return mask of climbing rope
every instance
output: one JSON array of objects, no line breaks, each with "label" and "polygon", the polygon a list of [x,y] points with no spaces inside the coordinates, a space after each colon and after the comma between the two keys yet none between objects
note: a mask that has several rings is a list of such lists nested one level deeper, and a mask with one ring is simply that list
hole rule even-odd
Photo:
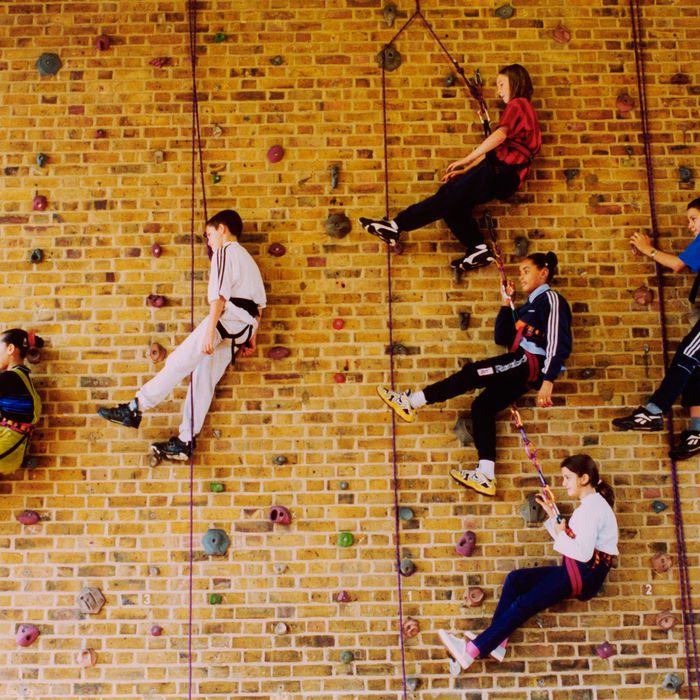
[{"label": "climbing rope", "polygon": [[[692,600],[692,595],[679,484],[676,461],[671,457],[671,470],[674,510],[674,516],[679,562],[679,573],[686,665],[689,678],[689,699],[694,697],[692,675],[695,674],[695,684],[700,698],[700,670],[698,660],[698,647],[695,632],[695,615]],[[651,147],[651,135],[647,103],[645,61],[642,33],[642,18],[639,0],[630,0],[630,5],[637,84],[640,102],[640,116],[642,131],[653,244],[657,247],[659,234],[656,213],[656,198]],[[659,302],[659,312],[664,362],[664,366],[668,367],[668,340],[665,319],[662,267],[656,262],[656,278]],[[669,449],[674,445],[674,429],[671,411],[667,417]]]}]

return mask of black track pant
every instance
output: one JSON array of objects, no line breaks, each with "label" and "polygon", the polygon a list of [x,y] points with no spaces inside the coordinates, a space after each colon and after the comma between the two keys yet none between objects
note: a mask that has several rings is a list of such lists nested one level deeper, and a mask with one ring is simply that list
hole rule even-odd
[{"label": "black track pant", "polygon": [[521,349],[498,356],[465,365],[457,372],[423,389],[428,404],[442,402],[477,388],[485,388],[473,401],[471,410],[474,442],[479,458],[495,461],[496,451],[496,417],[499,412],[528,391],[530,387],[528,380],[530,370],[526,353]]}]

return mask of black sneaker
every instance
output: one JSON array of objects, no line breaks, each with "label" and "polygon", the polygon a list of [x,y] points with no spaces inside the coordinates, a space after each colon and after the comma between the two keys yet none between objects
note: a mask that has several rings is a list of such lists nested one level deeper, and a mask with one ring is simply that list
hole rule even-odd
[{"label": "black sneaker", "polygon": [[675,445],[671,448],[670,455],[673,459],[680,460],[687,459],[699,453],[700,453],[700,431],[688,430],[681,433],[679,443]]},{"label": "black sneaker", "polygon": [[361,217],[359,220],[362,227],[369,233],[376,236],[389,245],[394,245],[400,240],[400,233],[395,222],[384,219],[372,219]]},{"label": "black sneaker", "polygon": [[451,263],[452,268],[467,271],[489,265],[494,259],[491,252],[485,244],[479,244],[474,249],[468,250],[463,257],[453,260]]},{"label": "black sneaker", "polygon": [[118,405],[112,408],[106,407],[100,407],[97,411],[98,415],[107,420],[127,427],[138,428],[142,419],[142,414],[138,407],[138,400],[134,398],[131,402]]},{"label": "black sneaker", "polygon": [[172,437],[166,442],[159,442],[151,444],[151,452],[159,459],[165,458],[178,461],[186,461],[190,459],[192,451],[191,442],[184,442],[177,437]]},{"label": "black sneaker", "polygon": [[612,422],[614,426],[622,430],[651,431],[659,431],[663,430],[663,415],[656,415],[651,413],[643,407],[639,407],[631,414],[624,417],[613,419]]}]

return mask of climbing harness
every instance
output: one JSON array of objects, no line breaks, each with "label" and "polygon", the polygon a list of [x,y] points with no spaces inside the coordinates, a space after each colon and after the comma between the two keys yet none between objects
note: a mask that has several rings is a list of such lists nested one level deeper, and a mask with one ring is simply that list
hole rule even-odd
[{"label": "climbing harness", "polygon": [[[672,455],[670,459],[674,508],[674,517],[678,552],[680,588],[686,664],[689,678],[689,699],[694,698],[694,687],[696,687],[700,698],[700,670],[698,658],[698,647],[695,631],[695,614],[693,604],[681,501],[676,461]],[[630,14],[631,18],[636,71],[636,78],[640,102],[640,116],[643,140],[653,245],[657,247],[659,233],[656,212],[656,198],[651,147],[651,135],[647,103],[645,61],[642,33],[641,9],[639,0],[630,0]],[[663,277],[661,265],[655,265],[659,304],[659,314],[664,360],[664,365],[668,367],[668,340],[665,319],[665,307],[663,293]],[[669,447],[673,448],[674,432],[672,413],[669,411],[667,418]],[[694,673],[694,686],[692,679]]]},{"label": "climbing harness", "polygon": [[[253,335],[254,327],[249,324],[245,326],[239,331],[235,333],[230,333],[220,320],[215,327],[223,339],[231,338],[231,351],[232,355],[231,360],[231,365],[235,365],[235,361],[237,349],[241,347],[247,346],[250,340]],[[245,310],[251,316],[255,318],[259,316],[260,313],[258,305],[253,301],[246,298],[232,297],[228,300],[234,305]]]}]

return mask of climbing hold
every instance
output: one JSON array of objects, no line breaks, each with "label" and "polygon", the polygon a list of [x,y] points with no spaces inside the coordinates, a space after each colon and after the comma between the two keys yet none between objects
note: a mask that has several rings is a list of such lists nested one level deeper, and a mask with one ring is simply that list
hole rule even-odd
[{"label": "climbing hold", "polygon": [[667,631],[673,628],[677,624],[678,620],[670,611],[664,611],[657,614],[656,619],[656,623],[662,630]]},{"label": "climbing hold", "polygon": [[621,113],[629,113],[635,107],[635,103],[633,98],[626,92],[621,92],[618,96],[616,100],[616,109]]},{"label": "climbing hold", "polygon": [[529,241],[526,237],[522,236],[517,236],[514,241],[515,250],[517,255],[524,258],[527,254],[529,249]]},{"label": "climbing hold", "polygon": [[593,368],[584,368],[581,372],[581,377],[585,379],[589,379],[595,376],[595,369]]},{"label": "climbing hold", "polygon": [[460,538],[456,546],[456,552],[461,555],[467,557],[471,556],[476,546],[476,534],[470,530],[464,533]]},{"label": "climbing hold", "polygon": [[276,55],[270,58],[270,63],[273,65],[278,66],[283,64],[283,57],[280,55]]},{"label": "climbing hold", "polygon": [[47,198],[43,195],[35,194],[32,201],[32,211],[44,211],[48,208],[48,203]]},{"label": "climbing hold", "polygon": [[451,87],[455,84],[456,80],[455,76],[453,73],[449,73],[444,79],[444,83],[445,87]]},{"label": "climbing hold", "polygon": [[102,34],[96,38],[95,42],[96,48],[100,51],[105,51],[110,48],[111,42],[109,36]]},{"label": "climbing hold", "polygon": [[689,167],[685,166],[680,166],[678,170],[680,182],[684,184],[687,184],[691,182],[693,178],[693,172]]},{"label": "climbing hold", "polygon": [[345,374],[341,373],[337,373],[335,374],[334,375],[334,382],[339,384],[344,383],[346,382],[346,378]]},{"label": "climbing hold", "polygon": [[36,511],[30,510],[24,510],[17,515],[16,518],[18,522],[24,525],[32,525],[37,523],[40,519],[40,515]]},{"label": "climbing hold", "polygon": [[288,460],[289,459],[285,456],[283,455],[279,455],[274,458],[274,463],[277,465],[281,466],[287,464]]},{"label": "climbing hold", "polygon": [[274,346],[267,351],[267,357],[274,360],[281,360],[286,358],[291,355],[291,351],[289,348],[282,346]]},{"label": "climbing hold", "polygon": [[153,153],[153,157],[155,164],[159,164],[163,163],[165,159],[165,155],[164,151],[159,149],[160,150],[155,150]]},{"label": "climbing hold", "polygon": [[286,623],[282,622],[278,622],[274,627],[274,631],[275,635],[280,636],[286,634],[289,630],[289,629]]},{"label": "climbing hold", "polygon": [[607,640],[596,647],[595,652],[601,659],[606,659],[617,654],[615,646],[610,644]]},{"label": "climbing hold", "polygon": [[642,285],[633,292],[633,296],[634,302],[640,305],[645,306],[649,305],[653,302],[654,296],[653,290],[649,288],[645,285]]},{"label": "climbing hold", "polygon": [[553,30],[552,35],[555,41],[560,44],[564,44],[568,43],[571,39],[571,31],[567,27],[560,23],[557,27]]},{"label": "climbing hold", "polygon": [[170,65],[170,57],[157,57],[150,60],[149,64],[155,67],[160,68]]},{"label": "climbing hold", "polygon": [[339,533],[338,540],[338,546],[345,548],[352,546],[354,542],[354,537],[352,533],[347,531],[342,531],[344,532]]},{"label": "climbing hold", "polygon": [[471,316],[469,312],[459,312],[459,326],[461,331],[465,331],[468,330],[470,323],[470,318]]},{"label": "climbing hold", "polygon": [[346,481],[341,481],[339,484],[339,488],[342,490],[347,490],[349,487],[349,483]]},{"label": "climbing hold", "polygon": [[19,646],[23,647],[27,647],[34,643],[40,635],[40,631],[39,628],[32,624],[28,623],[24,623],[19,626],[16,633],[16,641]]},{"label": "climbing hold", "polygon": [[351,221],[344,213],[335,213],[330,215],[325,222],[325,230],[328,235],[334,238],[343,238],[351,231]]},{"label": "climbing hold", "polygon": [[349,593],[347,591],[343,590],[339,592],[338,592],[335,598],[336,602],[340,603],[344,603],[351,602],[351,598]]},{"label": "climbing hold", "polygon": [[389,246],[389,251],[393,254],[397,255],[401,255],[404,251],[405,250],[404,245],[401,241],[397,241],[393,246]]},{"label": "climbing hold", "polygon": [[536,500],[536,494],[530,494],[522,505],[520,511],[526,525],[539,523],[545,520],[547,516],[544,510]]},{"label": "climbing hold", "polygon": [[330,167],[331,177],[331,188],[336,189],[339,183],[340,165],[335,164]]},{"label": "climbing hold", "polygon": [[29,258],[31,263],[37,264],[42,262],[44,258],[43,250],[39,249],[34,249],[31,253]]},{"label": "climbing hold", "polygon": [[580,170],[577,168],[568,168],[563,171],[563,173],[567,182],[570,182],[580,175]]},{"label": "climbing hold", "polygon": [[210,482],[210,491],[214,493],[221,493],[225,491],[225,487],[223,483],[219,482]]},{"label": "climbing hold", "polygon": [[274,145],[270,147],[267,153],[267,158],[269,162],[274,163],[280,162],[283,158],[285,153],[284,148],[280,145]]},{"label": "climbing hold", "polygon": [[221,175],[217,172],[212,172],[211,175],[212,183],[215,184],[219,183],[221,180]]},{"label": "climbing hold", "polygon": [[462,446],[466,446],[474,444],[474,440],[471,432],[472,430],[472,422],[470,413],[463,413],[458,418],[453,428],[453,430],[459,442]]},{"label": "climbing hold", "polygon": [[669,570],[672,566],[672,557],[666,552],[657,551],[652,557],[651,562],[653,569],[656,573],[663,573]]},{"label": "climbing hold", "polygon": [[414,518],[414,511],[410,507],[404,506],[399,509],[399,519],[406,521],[410,520]]},{"label": "climbing hold", "polygon": [[401,54],[392,45],[385,45],[383,49],[375,56],[375,60],[379,67],[383,68],[387,71],[394,71],[400,67],[402,60]]},{"label": "climbing hold", "polygon": [[214,123],[213,127],[212,128],[212,135],[217,138],[222,136],[223,134],[223,129],[218,123]]},{"label": "climbing hold", "polygon": [[409,558],[404,558],[400,563],[399,568],[401,575],[406,576],[410,576],[415,573],[416,567],[413,561]]},{"label": "climbing hold", "polygon": [[462,668],[458,661],[449,656],[449,672],[451,677],[457,677],[461,674]]},{"label": "climbing hold", "polygon": [[209,604],[212,605],[217,605],[221,604],[223,599],[221,594],[215,593],[210,593],[208,599]]},{"label": "climbing hold", "polygon": [[102,139],[106,138],[107,134],[106,130],[101,128],[95,131],[95,138],[98,139]]},{"label": "climbing hold", "polygon": [[278,563],[273,564],[273,570],[276,574],[280,575],[284,573],[287,569],[287,565],[286,564],[281,562],[276,562]]},{"label": "climbing hold", "polygon": [[157,576],[161,573],[160,572],[159,568],[155,566],[150,566],[148,569],[148,575],[151,576]]},{"label": "climbing hold", "polygon": [[269,519],[272,523],[276,523],[284,525],[290,524],[292,519],[291,513],[286,507],[282,506],[273,506],[269,512]]},{"label": "climbing hold", "polygon": [[203,537],[202,544],[207,555],[216,555],[220,556],[225,555],[230,544],[229,538],[226,532],[221,529],[214,529],[212,528],[207,531]]},{"label": "climbing hold", "polygon": [[220,43],[225,42],[228,38],[226,34],[222,32],[219,32],[214,35],[213,40],[216,43]]},{"label": "climbing hold", "polygon": [[270,245],[268,249],[268,253],[274,257],[282,257],[286,253],[286,249],[284,245],[280,243],[276,242]]},{"label": "climbing hold", "polygon": [[651,506],[655,513],[660,513],[667,509],[668,506],[663,502],[659,500],[654,500],[651,505]]},{"label": "climbing hold", "polygon": [[54,75],[62,68],[62,63],[59,56],[54,53],[42,53],[36,63],[36,67],[40,75],[44,76],[49,75]]},{"label": "climbing hold", "polygon": [[690,76],[687,74],[682,72],[678,72],[672,75],[670,79],[670,83],[676,85],[685,85],[691,82]]},{"label": "climbing hold", "polygon": [[149,356],[152,362],[157,363],[161,362],[167,357],[167,352],[163,346],[158,343],[154,342],[149,345]]},{"label": "climbing hold", "polygon": [[77,601],[80,612],[87,614],[96,614],[100,612],[106,601],[104,596],[100,589],[96,587],[83,587],[77,597]]},{"label": "climbing hold", "polygon": [[464,598],[469,607],[477,607],[481,605],[483,601],[485,595],[483,590],[480,587],[474,586],[468,588],[465,594]]},{"label": "climbing hold", "polygon": [[162,246],[158,243],[154,243],[151,248],[151,253],[154,258],[158,258],[162,255],[163,249],[162,251]]},{"label": "climbing hold", "polygon": [[403,344],[399,343],[394,343],[391,347],[390,354],[397,355],[405,356],[410,354],[408,347]]},{"label": "climbing hold", "polygon": [[411,692],[415,692],[418,688],[420,683],[419,679],[415,677],[406,677],[406,685],[407,689]]},{"label": "climbing hold", "polygon": [[159,625],[155,625],[151,626],[150,631],[151,636],[157,637],[161,636],[163,632],[163,628]]},{"label": "climbing hold", "polygon": [[346,664],[351,663],[354,659],[354,654],[353,652],[348,650],[343,650],[340,655],[340,659],[341,663],[345,663]]},{"label": "climbing hold", "polygon": [[146,305],[156,308],[160,308],[164,306],[166,302],[166,298],[162,295],[149,294],[146,300]]},{"label": "climbing hold", "polygon": [[420,631],[420,627],[419,623],[415,618],[408,617],[403,621],[402,630],[403,636],[408,639],[416,637]]},{"label": "climbing hold", "polygon": [[510,4],[506,4],[497,8],[494,13],[498,18],[503,19],[510,19],[514,14],[514,9]]},{"label": "climbing hold", "polygon": [[397,16],[398,10],[397,6],[393,3],[387,3],[383,9],[383,15],[385,23],[389,27],[393,27],[395,21]]},{"label": "climbing hold", "polygon": [[335,318],[332,323],[332,327],[336,330],[341,330],[343,329],[345,325],[345,321],[344,320],[340,318]]},{"label": "climbing hold", "polygon": [[662,684],[662,689],[670,692],[677,693],[680,689],[683,684],[683,679],[675,673],[668,673],[665,677]]},{"label": "climbing hold", "polygon": [[48,160],[48,156],[46,154],[42,153],[38,153],[36,157],[36,162],[38,166],[42,168],[46,165]]},{"label": "climbing hold", "polygon": [[93,649],[82,649],[77,652],[76,657],[76,663],[80,666],[85,668],[92,667],[96,664],[97,658],[97,652]]}]

